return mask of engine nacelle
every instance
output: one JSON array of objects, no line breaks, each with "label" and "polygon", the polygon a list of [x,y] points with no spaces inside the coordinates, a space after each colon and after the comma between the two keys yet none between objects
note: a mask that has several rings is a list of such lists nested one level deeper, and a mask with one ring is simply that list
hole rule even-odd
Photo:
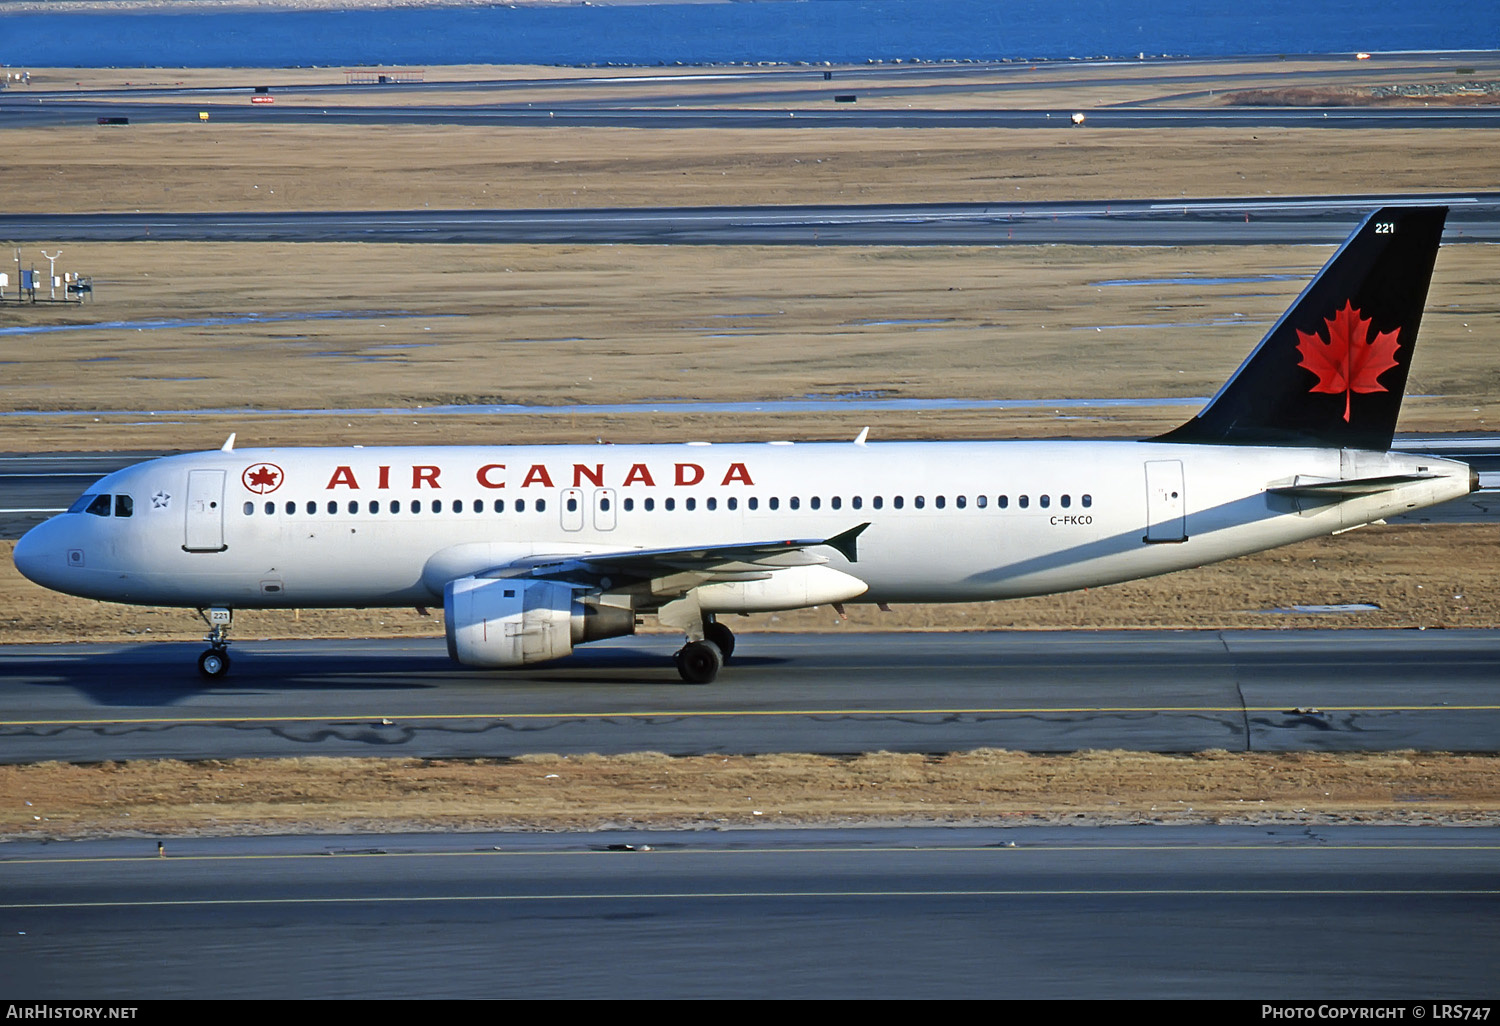
[{"label": "engine nacelle", "polygon": [[444,588],[444,606],[449,656],[466,665],[484,667],[516,666],[569,656],[575,644],[635,633],[634,609],[602,603],[597,597],[587,602],[580,599],[578,590],[562,583],[522,579],[465,577],[448,582]]}]

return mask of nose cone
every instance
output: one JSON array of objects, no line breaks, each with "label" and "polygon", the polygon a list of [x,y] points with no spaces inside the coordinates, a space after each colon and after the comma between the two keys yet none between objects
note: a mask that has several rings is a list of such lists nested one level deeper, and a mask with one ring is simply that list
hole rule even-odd
[{"label": "nose cone", "polygon": [[61,545],[60,531],[56,517],[31,529],[16,543],[13,553],[14,564],[21,574],[36,584],[56,590],[62,590],[59,579],[66,568],[67,553]]}]

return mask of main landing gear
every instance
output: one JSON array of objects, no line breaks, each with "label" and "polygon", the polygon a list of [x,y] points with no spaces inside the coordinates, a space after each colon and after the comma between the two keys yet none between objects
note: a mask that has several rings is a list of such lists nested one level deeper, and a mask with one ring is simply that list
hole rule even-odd
[{"label": "main landing gear", "polygon": [[210,629],[204,639],[211,647],[199,656],[198,667],[201,674],[206,678],[212,679],[220,677],[227,673],[231,663],[227,648],[229,643],[228,635],[232,622],[232,610],[224,607],[214,607],[206,610],[201,608],[196,611]]},{"label": "main landing gear", "polygon": [[703,637],[698,640],[690,640],[674,657],[680,675],[685,682],[693,684],[707,684],[713,682],[725,663],[729,661],[735,646],[735,639],[731,630],[723,624],[705,617],[703,625]]}]

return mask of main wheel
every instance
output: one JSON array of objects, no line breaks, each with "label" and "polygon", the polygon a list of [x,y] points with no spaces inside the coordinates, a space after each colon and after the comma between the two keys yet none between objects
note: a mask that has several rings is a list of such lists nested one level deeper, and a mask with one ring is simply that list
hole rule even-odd
[{"label": "main wheel", "polygon": [[705,625],[705,640],[714,644],[719,648],[724,663],[730,662],[735,646],[735,637],[730,628],[718,621],[714,621]]},{"label": "main wheel", "polygon": [[720,649],[712,641],[701,641],[688,644],[676,654],[676,662],[679,673],[684,681],[693,684],[709,684],[715,679],[723,664],[723,657]]},{"label": "main wheel", "polygon": [[230,665],[230,660],[227,652],[221,650],[209,649],[201,654],[198,660],[198,668],[203,676],[209,678],[215,678],[223,676],[228,670]]}]

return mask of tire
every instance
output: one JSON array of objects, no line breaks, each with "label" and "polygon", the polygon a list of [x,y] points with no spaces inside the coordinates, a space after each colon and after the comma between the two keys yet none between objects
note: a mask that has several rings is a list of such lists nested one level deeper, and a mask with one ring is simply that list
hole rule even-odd
[{"label": "tire", "polygon": [[727,664],[732,657],[735,646],[735,636],[729,627],[716,621],[705,625],[705,640],[717,646],[721,653],[723,663]]},{"label": "tire", "polygon": [[680,675],[685,682],[692,684],[707,684],[713,682],[723,665],[723,656],[717,645],[709,641],[689,643],[676,656],[677,667]]},{"label": "tire", "polygon": [[227,673],[230,665],[230,660],[227,652],[211,649],[202,653],[198,660],[198,667],[201,674],[206,678],[212,679],[221,677]]}]

